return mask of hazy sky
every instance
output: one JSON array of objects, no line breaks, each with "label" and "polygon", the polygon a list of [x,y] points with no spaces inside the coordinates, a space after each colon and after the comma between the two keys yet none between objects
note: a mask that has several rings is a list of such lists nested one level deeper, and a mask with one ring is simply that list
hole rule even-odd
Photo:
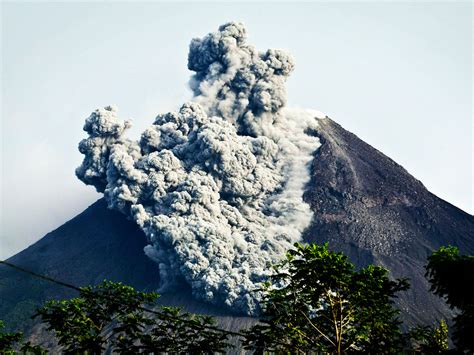
[{"label": "hazy sky", "polygon": [[85,135],[82,129],[85,118],[96,108],[116,103],[121,118],[132,118],[135,126],[130,133],[135,136],[151,123],[158,112],[175,109],[192,96],[186,85],[190,74],[186,67],[188,45],[191,38],[205,35],[227,21],[236,20],[246,23],[250,42],[260,49],[281,48],[289,50],[295,58],[297,66],[287,85],[290,105],[320,110],[402,165],[434,194],[473,214],[472,3],[452,2],[416,2],[210,3],[114,3],[53,2],[49,3],[2,2],[1,72],[1,217],[0,258],[8,257],[24,248],[81,211],[101,196],[75,178],[74,169],[83,160],[76,146]]}]

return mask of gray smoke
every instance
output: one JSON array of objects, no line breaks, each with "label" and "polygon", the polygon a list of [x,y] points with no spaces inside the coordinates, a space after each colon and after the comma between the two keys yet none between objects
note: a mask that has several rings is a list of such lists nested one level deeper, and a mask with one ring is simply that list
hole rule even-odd
[{"label": "gray smoke", "polygon": [[193,102],[184,104],[179,111],[158,115],[152,126],[145,130],[139,142],[125,138],[124,133],[131,123],[117,119],[117,109],[108,107],[94,111],[86,121],[84,129],[90,136],[79,143],[79,150],[86,157],[75,173],[84,183],[95,186],[99,192],[103,192],[109,206],[132,218],[146,234],[149,244],[145,249],[145,254],[158,263],[163,293],[183,281],[190,285],[196,298],[224,305],[249,314],[258,312],[259,294],[254,291],[270,272],[270,266],[280,259],[310,223],[312,212],[302,198],[305,185],[309,180],[308,167],[319,144],[318,139],[311,135],[321,114],[315,111],[285,109],[286,97],[284,83],[294,66],[292,58],[283,51],[271,50],[261,53],[246,43],[245,27],[238,23],[230,23],[220,27],[217,32],[191,42],[187,68],[195,72],[190,83],[195,95]]},{"label": "gray smoke", "polygon": [[188,68],[196,73],[191,80],[190,85],[196,97],[196,102],[200,103],[209,114],[224,117],[236,125],[240,134],[254,135],[265,134],[263,130],[279,118],[278,112],[286,103],[286,91],[283,83],[295,67],[292,57],[284,51],[270,49],[263,53],[259,53],[254,47],[246,44],[246,31],[242,24],[232,22],[221,26],[218,32],[212,33],[201,39],[192,39],[188,59]]}]

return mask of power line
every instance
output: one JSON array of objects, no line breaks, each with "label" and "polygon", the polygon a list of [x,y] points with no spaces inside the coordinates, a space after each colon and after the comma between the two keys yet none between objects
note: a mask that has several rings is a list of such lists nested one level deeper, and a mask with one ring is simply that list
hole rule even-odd
[{"label": "power line", "polygon": [[3,264],[20,271],[31,275],[35,277],[43,279],[60,285],[69,288],[73,289],[77,291],[81,291],[81,289],[71,284],[66,283],[52,278],[48,276],[43,275],[24,268],[8,262],[6,261],[0,261],[0,264]]}]

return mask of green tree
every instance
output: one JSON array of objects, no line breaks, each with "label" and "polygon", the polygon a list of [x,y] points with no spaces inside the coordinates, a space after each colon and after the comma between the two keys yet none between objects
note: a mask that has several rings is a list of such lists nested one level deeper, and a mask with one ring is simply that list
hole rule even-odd
[{"label": "green tree", "polygon": [[428,263],[426,267],[426,275],[431,285],[431,290],[437,295],[444,298],[452,309],[458,310],[459,314],[454,317],[453,334],[453,340],[458,350],[474,354],[474,299],[472,285],[474,285],[474,256],[460,255],[458,248],[451,246],[446,247],[441,247],[430,256],[428,258]]},{"label": "green tree", "polygon": [[148,329],[135,329],[132,322],[124,322],[124,328],[114,331],[119,334],[117,344],[114,348],[115,351],[124,354],[149,353],[180,353],[201,354],[219,352],[224,352],[231,345],[227,342],[229,333],[216,327],[214,319],[210,316],[198,315],[185,312],[182,312],[181,308],[163,306],[159,315],[154,314],[148,325]]},{"label": "green tree", "polygon": [[41,355],[46,354],[46,350],[40,346],[33,346],[28,342],[21,345],[20,343],[23,338],[23,332],[7,333],[3,332],[4,326],[4,322],[0,320],[0,354],[5,355],[15,354],[17,353],[16,349],[19,349],[22,353],[26,354],[30,354]]},{"label": "green tree", "polygon": [[376,353],[394,353],[403,347],[403,336],[399,329],[398,312],[393,306],[392,300],[397,292],[408,289],[407,280],[390,280],[386,269],[371,265],[358,271],[344,254],[328,251],[327,245],[310,244],[305,246],[297,243],[294,249],[288,252],[284,261],[276,265],[271,280],[264,285],[264,322],[248,330],[244,342],[245,348],[254,350],[258,353],[269,351],[297,353],[317,352],[344,353],[353,352]]},{"label": "green tree", "polygon": [[79,353],[100,354],[107,348],[123,354],[148,353],[154,352],[191,353],[195,354],[222,351],[230,345],[226,342],[230,334],[215,327],[213,319],[210,317],[186,313],[179,308],[162,306],[159,311],[152,311],[145,307],[152,307],[159,295],[153,292],[148,293],[135,291],[132,287],[108,281],[104,282],[98,286],[81,288],[80,297],[67,300],[55,301],[50,301],[38,310],[38,314],[48,326],[48,330],[54,331],[59,345],[64,347],[64,353],[75,354]]},{"label": "green tree", "polygon": [[14,354],[14,345],[18,342],[23,338],[23,334],[21,332],[15,333],[5,333],[3,330],[5,326],[4,327],[4,322],[0,320],[0,354]]},{"label": "green tree", "polygon": [[422,326],[416,326],[409,331],[407,335],[411,343],[408,349],[416,353],[427,354],[442,354],[447,352],[449,347],[448,342],[448,327],[445,321],[441,320],[438,327]]}]

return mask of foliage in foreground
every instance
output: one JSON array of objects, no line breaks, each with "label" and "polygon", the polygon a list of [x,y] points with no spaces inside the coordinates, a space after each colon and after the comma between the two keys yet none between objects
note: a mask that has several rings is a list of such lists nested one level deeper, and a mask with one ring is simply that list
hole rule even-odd
[{"label": "foliage in foreground", "polygon": [[412,328],[407,335],[407,339],[410,343],[407,350],[423,354],[442,354],[448,352],[448,327],[445,321],[441,320],[438,327],[422,326],[417,326]]},{"label": "foliage in foreground", "polygon": [[20,341],[23,337],[23,333],[4,333],[3,330],[4,326],[4,322],[0,320],[0,353],[2,354],[6,354],[13,353],[14,347],[13,347],[15,343]]},{"label": "foliage in foreground", "polygon": [[[235,333],[219,329],[212,317],[187,313],[176,307],[160,307],[159,311],[151,310],[159,295],[153,292],[139,292],[124,284],[105,281],[98,286],[81,288],[79,297],[67,300],[48,302],[36,313],[55,335],[64,353],[78,353],[99,354],[108,349],[122,354],[149,353],[191,353],[195,354],[224,352],[231,347],[228,341],[231,336],[240,335],[244,347],[257,353],[269,352],[284,353],[401,353],[441,354],[448,352],[448,328],[443,319],[437,327],[417,326],[404,335],[399,329],[398,312],[392,305],[397,292],[408,289],[407,280],[390,280],[386,269],[372,265],[357,271],[344,254],[329,251],[326,245],[307,245],[295,244],[295,248],[286,254],[286,259],[274,267],[274,274],[263,287],[265,316],[262,322],[249,330]],[[428,258],[427,275],[434,293],[446,298],[451,307],[461,311],[454,319],[454,338],[457,350],[466,353],[474,353],[472,330],[474,328],[473,299],[467,286],[474,284],[474,256],[460,256],[456,247],[442,247]],[[28,342],[21,345],[22,333],[3,333],[3,322],[0,320],[0,354],[14,354],[16,349],[27,354],[46,354],[45,350]]]},{"label": "foliage in foreground", "polygon": [[428,258],[427,271],[426,275],[431,285],[431,291],[440,296],[445,298],[450,307],[459,311],[459,314],[454,317],[453,335],[453,339],[457,349],[458,350],[470,353],[474,353],[474,299],[473,295],[474,275],[474,256],[460,255],[458,248],[451,246],[446,247],[441,247]]},{"label": "foliage in foreground", "polygon": [[271,279],[264,287],[265,296],[264,305],[266,317],[262,324],[254,327],[248,332],[244,344],[247,349],[252,349],[258,352],[269,351],[296,353],[319,352],[338,353],[356,352],[373,353],[394,353],[402,349],[404,343],[402,334],[399,328],[398,311],[393,306],[393,299],[397,292],[408,289],[408,282],[403,279],[393,281],[388,278],[388,270],[371,265],[358,271],[344,254],[329,251],[327,245],[307,245],[295,244],[295,249],[288,251],[285,261],[275,266],[275,272]]},{"label": "foliage in foreground", "polygon": [[[0,320],[0,354],[4,355],[16,354],[16,347],[15,345],[20,343],[23,338],[23,333],[19,332],[13,333],[3,332],[4,326],[4,322]],[[33,354],[38,355],[47,354],[46,350],[39,346],[32,346],[30,342],[27,342],[22,345],[18,347],[21,352],[27,354]]]},{"label": "foliage in foreground", "polygon": [[213,317],[198,315],[183,312],[180,308],[162,306],[158,312],[150,312],[145,306],[151,307],[159,295],[153,292],[148,293],[136,291],[132,287],[108,281],[104,282],[98,286],[81,288],[80,297],[67,300],[48,302],[38,310],[38,314],[48,326],[48,330],[54,331],[59,343],[63,348],[65,353],[79,353],[100,354],[109,348],[116,352],[133,354],[138,353],[159,353],[163,352],[178,353],[205,353],[222,351],[230,346],[227,341],[228,332],[215,327]]}]

